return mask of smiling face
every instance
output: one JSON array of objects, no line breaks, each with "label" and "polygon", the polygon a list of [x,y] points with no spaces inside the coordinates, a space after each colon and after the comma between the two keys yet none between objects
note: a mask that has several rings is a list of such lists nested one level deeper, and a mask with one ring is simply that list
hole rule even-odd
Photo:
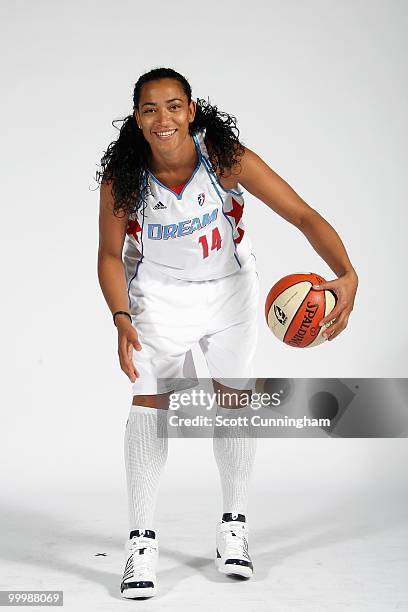
[{"label": "smiling face", "polygon": [[181,84],[175,79],[166,78],[145,83],[142,88],[138,107],[135,111],[135,117],[138,125],[143,131],[143,135],[150,145],[153,152],[165,152],[179,147],[189,136],[189,124],[194,120],[196,105],[194,101],[189,102]]}]

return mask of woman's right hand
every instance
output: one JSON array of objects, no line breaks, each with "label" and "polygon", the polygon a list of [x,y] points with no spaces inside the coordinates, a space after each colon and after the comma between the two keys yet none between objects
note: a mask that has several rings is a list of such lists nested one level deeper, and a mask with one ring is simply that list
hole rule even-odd
[{"label": "woman's right hand", "polygon": [[116,319],[116,323],[118,331],[118,354],[121,368],[133,383],[139,378],[140,374],[134,365],[133,358],[133,348],[139,351],[143,348],[142,347],[138,339],[138,335],[135,328],[127,317],[118,316]]}]

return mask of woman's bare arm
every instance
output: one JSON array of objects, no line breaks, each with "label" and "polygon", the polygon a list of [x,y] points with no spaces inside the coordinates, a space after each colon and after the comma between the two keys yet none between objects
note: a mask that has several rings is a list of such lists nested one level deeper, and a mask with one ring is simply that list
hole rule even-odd
[{"label": "woman's bare arm", "polygon": [[100,192],[99,233],[98,266],[98,277],[102,292],[111,311],[113,313],[119,310],[129,311],[125,270],[122,259],[122,253],[128,219],[127,213],[121,217],[116,217],[113,213],[113,197],[110,184],[102,182]]},{"label": "woman's bare arm", "polygon": [[[112,313],[121,310],[129,312],[126,276],[122,257],[122,253],[128,219],[128,214],[118,217],[113,214],[113,197],[110,184],[102,183],[100,193],[99,238],[98,261],[98,277],[102,292]],[[121,368],[126,374],[133,383],[139,375],[133,360],[133,349],[142,350],[136,330],[127,316],[119,314],[116,318],[116,324],[118,331],[118,352]]]},{"label": "woman's bare arm", "polygon": [[241,170],[237,178],[240,184],[274,211],[296,227],[304,234],[314,249],[325,261],[338,277],[334,280],[325,282],[313,288],[324,290],[329,288],[336,293],[338,299],[335,308],[318,323],[325,325],[335,320],[334,324],[322,334],[332,340],[347,326],[349,316],[354,306],[354,301],[358,284],[358,276],[351,263],[341,238],[330,224],[298,195],[289,184],[276,173],[255,153],[245,147],[245,152],[241,160]]}]

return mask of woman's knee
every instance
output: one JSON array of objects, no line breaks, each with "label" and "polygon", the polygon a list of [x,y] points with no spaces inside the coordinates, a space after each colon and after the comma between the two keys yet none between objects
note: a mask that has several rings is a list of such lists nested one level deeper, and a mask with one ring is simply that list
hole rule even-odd
[{"label": "woman's knee", "polygon": [[147,407],[164,409],[168,409],[169,405],[169,397],[172,392],[161,394],[139,395],[133,395],[132,405]]}]

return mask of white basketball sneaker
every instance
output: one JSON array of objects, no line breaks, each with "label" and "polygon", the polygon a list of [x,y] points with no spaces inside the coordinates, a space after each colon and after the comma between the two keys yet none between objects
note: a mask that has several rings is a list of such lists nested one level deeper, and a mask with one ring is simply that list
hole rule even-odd
[{"label": "white basketball sneaker", "polygon": [[125,542],[125,550],[127,557],[124,573],[120,589],[123,598],[139,598],[150,597],[156,594],[157,590],[156,577],[156,568],[158,556],[158,544],[155,532],[147,529],[143,531],[135,530],[130,532],[130,539]]},{"label": "white basketball sneaker", "polygon": [[253,565],[248,550],[248,527],[245,521],[245,515],[239,514],[223,513],[222,521],[217,524],[216,543],[216,554],[215,565],[220,572],[229,575],[237,575],[248,578],[252,577],[253,571]]}]

